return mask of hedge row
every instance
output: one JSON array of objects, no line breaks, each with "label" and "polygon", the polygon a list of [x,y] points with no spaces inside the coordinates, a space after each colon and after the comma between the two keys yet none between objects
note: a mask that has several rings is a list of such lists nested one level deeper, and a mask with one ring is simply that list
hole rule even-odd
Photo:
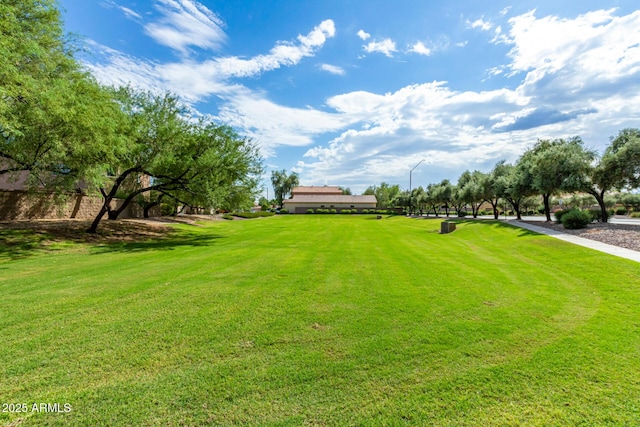
[{"label": "hedge row", "polygon": [[392,210],[362,209],[364,210],[359,211],[356,209],[343,209],[339,212],[335,209],[324,209],[321,208],[317,209],[307,209],[306,214],[334,214],[338,213],[343,214],[354,214],[358,213],[367,214],[396,214],[396,212]]},{"label": "hedge row", "polygon": [[224,220],[225,219],[234,219],[231,217],[237,217],[249,219],[253,218],[264,217],[274,216],[275,214],[273,212],[263,211],[259,211],[257,212],[234,212],[231,214],[227,214],[223,215]]}]

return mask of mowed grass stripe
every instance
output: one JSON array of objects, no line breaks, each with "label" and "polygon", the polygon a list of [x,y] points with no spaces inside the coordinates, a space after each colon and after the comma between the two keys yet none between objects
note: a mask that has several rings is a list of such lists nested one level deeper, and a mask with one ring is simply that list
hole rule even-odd
[{"label": "mowed grass stripe", "polygon": [[638,420],[640,335],[638,323],[640,274],[637,264],[496,223],[460,222],[456,233],[438,235],[439,221],[387,217],[306,215],[213,223],[198,227],[182,226],[172,242],[153,242],[67,249],[2,263],[0,317],[3,339],[0,395],[14,401],[67,401],[75,405],[72,414],[0,414],[0,421],[24,417],[23,425],[165,425],[169,424],[336,425],[547,425],[551,424],[622,425]]}]

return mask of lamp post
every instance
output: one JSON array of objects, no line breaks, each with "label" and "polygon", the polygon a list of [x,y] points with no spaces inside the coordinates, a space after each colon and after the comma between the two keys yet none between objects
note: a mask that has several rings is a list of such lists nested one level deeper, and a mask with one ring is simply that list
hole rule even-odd
[{"label": "lamp post", "polygon": [[425,161],[423,158],[419,163],[414,166],[410,171],[410,186],[409,190],[411,193],[412,187],[412,174],[413,170],[415,170],[419,165]]},{"label": "lamp post", "polygon": [[424,159],[423,159],[410,170],[410,179],[409,196],[410,205],[409,207],[411,213],[413,207],[412,202],[412,173],[423,161],[424,163]]}]

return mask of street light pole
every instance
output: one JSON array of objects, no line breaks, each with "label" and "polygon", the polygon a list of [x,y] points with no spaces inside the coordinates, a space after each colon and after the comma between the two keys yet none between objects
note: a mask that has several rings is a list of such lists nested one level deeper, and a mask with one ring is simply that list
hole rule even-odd
[{"label": "street light pole", "polygon": [[423,158],[419,163],[414,166],[410,171],[410,186],[409,190],[411,193],[412,187],[412,174],[413,170],[415,170],[419,165],[425,161]]},{"label": "street light pole", "polygon": [[409,208],[411,213],[411,211],[413,206],[412,201],[412,173],[423,161],[424,163],[424,159],[423,159],[410,170],[410,178],[409,195],[410,206]]}]

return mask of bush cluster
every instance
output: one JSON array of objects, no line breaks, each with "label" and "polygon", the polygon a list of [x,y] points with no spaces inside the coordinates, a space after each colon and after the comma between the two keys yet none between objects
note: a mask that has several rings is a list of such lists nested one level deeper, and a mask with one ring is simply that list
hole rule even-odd
[{"label": "bush cluster", "polygon": [[567,213],[572,211],[572,209],[567,209],[565,210],[558,210],[554,212],[554,214],[557,223],[561,223],[562,221],[562,217]]},{"label": "bush cluster", "polygon": [[262,217],[267,217],[275,215],[275,213],[266,211],[259,211],[257,212],[235,212],[230,215],[228,214],[223,215],[223,218],[228,219],[233,219],[231,218],[225,218],[225,216],[230,216],[232,215],[236,217],[239,217],[248,219]]},{"label": "bush cluster", "polygon": [[589,209],[588,212],[590,215],[592,223],[594,221],[600,222],[601,220],[602,222],[602,213],[600,209],[599,208],[595,208],[593,209]]},{"label": "bush cluster", "polygon": [[573,209],[563,213],[561,216],[561,221],[565,229],[578,229],[586,227],[591,221],[591,216],[589,212]]},{"label": "bush cluster", "polygon": [[280,209],[279,214],[287,214],[289,213],[288,209]]},{"label": "bush cluster", "polygon": [[629,215],[633,218],[640,218],[640,212],[634,212]]},{"label": "bush cluster", "polygon": [[233,215],[226,213],[227,214],[223,214],[222,218],[226,220],[232,220],[234,219]]},{"label": "bush cluster", "polygon": [[615,212],[616,215],[626,215],[627,213],[627,209],[623,207],[620,207],[616,209]]},{"label": "bush cluster", "polygon": [[386,214],[388,215],[395,214],[397,213],[393,210],[379,209],[363,209],[361,212],[361,213],[366,214]]}]

